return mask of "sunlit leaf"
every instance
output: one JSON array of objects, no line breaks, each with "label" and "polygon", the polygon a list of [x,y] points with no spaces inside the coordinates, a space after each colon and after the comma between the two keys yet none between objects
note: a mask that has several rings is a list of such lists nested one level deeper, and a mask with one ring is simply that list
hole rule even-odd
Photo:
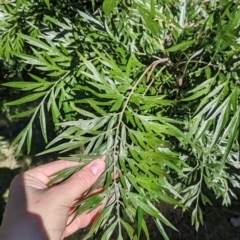
[{"label": "sunlit leaf", "polygon": [[109,16],[112,10],[117,6],[118,2],[118,0],[104,0],[103,5],[103,9],[106,15]]}]

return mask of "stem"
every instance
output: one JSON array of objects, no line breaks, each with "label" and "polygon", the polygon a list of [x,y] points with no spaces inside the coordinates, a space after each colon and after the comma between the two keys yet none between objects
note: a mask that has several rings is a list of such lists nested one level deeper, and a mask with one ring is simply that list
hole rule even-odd
[{"label": "stem", "polygon": [[48,92],[44,97],[34,113],[30,121],[31,122],[33,121],[36,115],[39,110],[40,107],[44,102],[50,93],[51,91],[52,93],[52,91],[58,83],[70,73],[70,71],[67,72],[67,73],[62,76],[59,80],[54,83],[54,84]]},{"label": "stem", "polygon": [[[61,77],[58,81],[56,81],[50,89],[43,98],[39,105],[38,106],[33,114],[33,115],[30,120],[26,128],[27,129],[25,134],[28,134],[27,133],[31,127],[40,108],[42,106],[46,99],[58,83],[67,76],[70,72],[69,70],[68,72]],[[17,156],[20,151],[22,146],[22,144],[19,144],[18,148],[16,152]],[[24,140],[25,139],[27,135],[25,135],[25,136]],[[21,140],[20,141],[21,143]]]},{"label": "stem", "polygon": [[[149,85],[147,87],[144,93],[143,94],[144,97],[154,82],[156,80],[153,78]],[[156,78],[158,74],[159,75],[166,67],[167,66],[163,66],[159,71],[157,75],[156,74]]]},{"label": "stem", "polygon": [[[117,154],[118,137],[120,130],[120,126],[121,126],[124,113],[133,94],[136,88],[145,75],[149,70],[152,66],[151,64],[143,73],[136,82],[130,92],[126,100],[122,110],[119,114],[118,124],[117,124],[115,136],[114,142],[113,159],[113,172],[114,176],[117,175],[118,168],[116,167],[116,163],[118,159]],[[115,176],[113,180],[114,182],[113,184],[115,188],[115,193],[116,197],[118,196],[117,189],[117,182]],[[120,205],[119,201],[116,201],[117,206],[116,207],[118,213],[117,213],[120,219]]]}]

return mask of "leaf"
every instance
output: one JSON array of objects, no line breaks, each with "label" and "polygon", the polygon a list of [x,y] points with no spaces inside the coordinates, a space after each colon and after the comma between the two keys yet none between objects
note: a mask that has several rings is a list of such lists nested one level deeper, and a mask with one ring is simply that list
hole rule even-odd
[{"label": "leaf", "polygon": [[[75,213],[76,217],[79,215],[83,214],[85,212],[89,212],[89,213],[95,209],[99,206],[101,205],[102,198],[104,197],[104,193],[99,193],[101,194],[94,195],[90,195],[90,196],[85,198],[82,202],[75,204],[75,206],[79,206],[79,207]],[[84,165],[85,167],[85,164]]]},{"label": "leaf", "polygon": [[185,21],[186,15],[186,1],[181,1],[183,2],[179,2],[179,7],[180,13],[179,24],[181,28],[184,28]]},{"label": "leaf", "polygon": [[81,71],[81,73],[97,81],[97,82],[104,83],[105,81],[99,73],[93,64],[84,57],[79,52],[78,54],[79,56],[86,66],[92,73],[93,75],[88,74],[87,72]]},{"label": "leaf", "polygon": [[38,82],[43,83],[49,83],[47,81],[39,77],[29,73],[29,74],[32,78]]},{"label": "leaf", "polygon": [[15,119],[19,118],[28,117],[29,116],[36,111],[37,107],[35,107],[26,111],[15,114],[10,116],[11,119]]},{"label": "leaf", "polygon": [[40,115],[39,117],[40,121],[40,125],[43,137],[44,137],[45,143],[47,143],[48,142],[47,137],[47,133],[46,124],[45,111],[44,106],[45,105],[41,104],[40,109]]},{"label": "leaf", "polygon": [[173,46],[167,49],[164,50],[167,52],[175,52],[179,50],[185,50],[185,49],[190,47],[191,46],[195,43],[195,40],[189,40],[191,41],[186,41]]},{"label": "leaf", "polygon": [[5,103],[6,106],[11,106],[24,104],[25,103],[34,101],[46,94],[48,92],[44,91],[46,92],[35,93],[25,97],[19,99],[11,102]]},{"label": "leaf", "polygon": [[233,145],[233,143],[238,136],[239,130],[240,114],[240,109],[238,109],[238,110],[235,114],[233,118],[233,121],[230,121],[233,123],[234,121],[233,127],[232,125],[231,131],[229,135],[229,139],[227,143],[227,147],[224,153],[222,161],[222,165],[224,164]]},{"label": "leaf", "polygon": [[49,0],[44,0],[44,1],[47,6],[49,10],[50,8],[50,4]]},{"label": "leaf", "polygon": [[9,83],[4,83],[1,85],[8,87],[23,89],[29,87],[29,85],[37,86],[41,86],[42,84],[39,85],[38,83],[30,82],[7,82]]},{"label": "leaf", "polygon": [[27,153],[29,154],[30,153],[32,138],[32,127],[30,126],[28,127],[27,136]]},{"label": "leaf", "polygon": [[57,49],[55,47],[53,50],[53,47],[48,45],[42,41],[32,37],[22,34],[19,33],[18,35],[22,38],[26,40],[32,45],[38,47],[47,51],[49,52],[47,53],[51,53],[55,50]]},{"label": "leaf", "polygon": [[89,112],[82,109],[77,108],[72,101],[71,103],[70,101],[70,107],[75,111],[83,115],[84,116],[86,116],[92,118],[96,118],[96,114],[95,116],[94,114]]},{"label": "leaf", "polygon": [[143,221],[143,211],[140,206],[139,208],[138,206],[137,211],[137,225],[138,239],[140,239],[140,237]]},{"label": "leaf", "polygon": [[156,36],[158,35],[160,30],[159,25],[153,18],[145,8],[139,6],[139,11],[144,20],[146,24],[147,29],[150,30],[151,33]]},{"label": "leaf", "polygon": [[107,208],[101,210],[97,217],[94,221],[89,231],[85,236],[83,239],[84,240],[86,240],[90,238],[93,234],[94,233],[95,233],[99,230],[100,226],[105,220],[105,222],[109,219],[111,212],[112,214],[113,206],[115,205],[113,205],[106,207]]},{"label": "leaf", "polygon": [[118,0],[104,0],[103,5],[103,9],[106,15],[109,17],[112,11],[116,8],[118,4]]},{"label": "leaf", "polygon": [[110,112],[115,112],[119,110],[119,107],[120,109],[123,103],[124,99],[121,95],[121,97],[118,98],[120,99],[117,99],[113,105],[110,110]]},{"label": "leaf", "polygon": [[103,240],[110,239],[112,234],[113,234],[114,229],[115,229],[118,222],[116,220],[113,224],[112,222],[111,224],[105,231],[101,239]]},{"label": "leaf", "polygon": [[103,108],[98,107],[94,100],[90,99],[87,100],[87,101],[90,105],[95,111],[103,116],[107,116],[108,115],[107,112],[102,109]]},{"label": "leaf", "polygon": [[97,139],[97,137],[93,137],[85,148],[84,152],[85,154],[89,154],[91,151],[93,147],[94,146]]},{"label": "leaf", "polygon": [[121,223],[125,229],[129,237],[129,239],[133,239],[134,231],[133,227],[125,221],[122,219],[120,219]]},{"label": "leaf", "polygon": [[15,146],[18,142],[18,145],[17,150],[15,154],[17,155],[15,156],[18,156],[25,140],[27,135],[28,128],[32,126],[26,126],[17,136],[12,143],[11,146]]},{"label": "leaf", "polygon": [[145,234],[146,238],[146,240],[150,240],[148,228],[144,219],[143,218],[142,228]]},{"label": "leaf", "polygon": [[214,112],[212,109],[208,112],[207,117],[210,121],[211,120],[215,118],[216,118],[217,114],[218,115],[223,111],[225,110],[223,109],[227,109],[227,107],[229,104],[229,102],[231,98],[231,96],[227,98],[226,98],[222,104],[216,109],[214,109]]},{"label": "leaf", "polygon": [[195,138],[194,141],[196,141],[200,139],[203,135],[204,133],[205,135],[206,130],[211,126],[211,122],[209,121],[203,121],[200,126],[200,128],[197,128],[194,132],[194,130],[191,131],[195,134],[196,134],[194,138]]},{"label": "leaf", "polygon": [[138,206],[136,207],[141,207],[143,210],[145,212],[151,215],[151,216],[156,218],[163,222],[164,224],[170,227],[175,230],[177,229],[160,213],[150,202],[146,203],[143,202],[140,198],[138,194],[128,193],[128,194],[133,205]]},{"label": "leaf", "polygon": [[[52,90],[49,101],[51,107],[52,119],[55,124],[59,123],[59,118],[61,115],[55,100],[55,95],[53,91]],[[55,125],[56,130],[60,127],[57,125]]]},{"label": "leaf", "polygon": [[211,77],[213,78],[209,78],[209,79],[204,81],[204,82],[197,86],[193,89],[188,92],[188,93],[192,93],[196,92],[205,88],[209,88],[214,82],[215,84],[216,77]]},{"label": "leaf", "polygon": [[194,100],[208,93],[209,91],[209,89],[203,89],[196,92],[196,93],[188,97],[181,100],[182,101],[189,101]]},{"label": "leaf", "polygon": [[[61,22],[58,20],[54,18],[47,15],[43,16],[45,17],[45,19],[53,23],[57,26],[59,26],[64,29],[67,30],[72,30],[72,27],[62,22]],[[62,44],[60,43],[59,43],[60,45]]]},{"label": "leaf", "polygon": [[91,25],[94,25],[95,24],[100,27],[103,28],[103,24],[95,18],[90,15],[91,14],[86,14],[86,13],[81,11],[78,9],[76,9],[78,13],[83,19],[83,21],[86,21],[91,23]]},{"label": "leaf", "polygon": [[56,152],[61,152],[59,153],[70,151],[70,150],[84,146],[84,144],[85,144],[87,140],[86,139],[82,139],[82,141],[77,141],[66,143],[64,143],[50,149],[44,151],[36,155],[38,156],[49,153]]},{"label": "leaf", "polygon": [[155,222],[161,234],[164,238],[164,240],[170,240],[163,227],[161,223],[158,218],[154,218],[154,222]]},{"label": "leaf", "polygon": [[104,135],[102,135],[99,137],[98,138],[95,144],[94,145],[92,152],[98,152],[99,148],[103,146],[104,140]]},{"label": "leaf", "polygon": [[[194,58],[199,55],[203,52],[203,48],[199,50],[194,53],[188,60],[184,68],[184,71],[183,71],[185,75],[186,71],[186,70],[190,61]],[[207,77],[210,78],[210,76]]]}]

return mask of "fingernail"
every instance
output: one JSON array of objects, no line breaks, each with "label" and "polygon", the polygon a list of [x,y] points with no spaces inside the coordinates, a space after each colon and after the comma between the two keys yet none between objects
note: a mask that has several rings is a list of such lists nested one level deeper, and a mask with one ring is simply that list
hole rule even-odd
[{"label": "fingernail", "polygon": [[102,171],[103,173],[104,167],[104,162],[101,160],[97,160],[95,161],[90,165],[90,169],[94,175],[99,175]]}]

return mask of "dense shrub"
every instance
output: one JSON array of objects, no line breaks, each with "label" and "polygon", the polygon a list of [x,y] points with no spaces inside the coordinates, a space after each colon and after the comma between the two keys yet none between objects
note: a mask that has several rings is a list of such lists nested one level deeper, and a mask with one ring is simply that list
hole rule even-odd
[{"label": "dense shrub", "polygon": [[[29,153],[33,139],[32,128],[34,121],[39,121],[43,138],[46,143],[46,149],[43,153],[59,152],[66,159],[87,163],[97,156],[107,155],[107,169],[99,181],[86,196],[76,214],[95,207],[103,200],[102,210],[85,239],[104,228],[102,239],[108,239],[114,229],[118,229],[118,239],[122,239],[122,229],[126,230],[130,239],[138,239],[142,229],[148,239],[148,229],[143,217],[144,213],[151,215],[164,238],[168,240],[163,224],[175,228],[154,205],[163,201],[192,211],[192,223],[197,229],[203,221],[201,206],[211,203],[214,197],[221,198],[223,204],[229,205],[239,185],[239,176],[235,173],[240,167],[239,161],[240,67],[240,12],[239,1],[215,0],[208,1],[196,0],[189,1],[125,0],[86,1],[82,3],[65,1],[35,1],[11,0],[0,5],[0,45],[1,67],[6,69],[3,86],[18,89],[25,92],[23,96],[5,104],[14,107],[24,104],[25,109],[11,117],[16,118],[30,118],[29,122],[12,143],[18,146],[17,154],[25,145]],[[72,169],[57,173],[54,180],[65,179],[77,169]],[[48,129],[53,123],[55,127],[56,137],[52,140],[48,135]],[[104,191],[91,197],[91,192],[99,186],[104,186]],[[137,231],[128,223],[136,221]],[[118,177],[112,179],[112,173]]]}]

